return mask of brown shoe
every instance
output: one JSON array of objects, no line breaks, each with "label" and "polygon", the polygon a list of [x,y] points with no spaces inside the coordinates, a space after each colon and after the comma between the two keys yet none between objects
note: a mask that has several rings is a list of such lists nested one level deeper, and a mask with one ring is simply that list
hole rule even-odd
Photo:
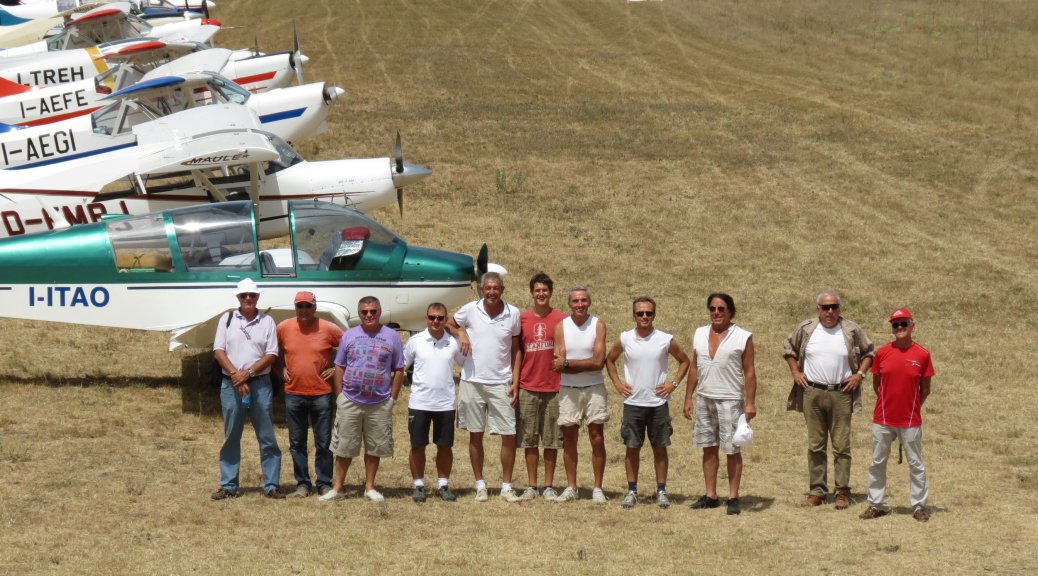
[{"label": "brown shoe", "polygon": [[925,507],[919,506],[915,508],[913,514],[913,518],[920,522],[926,522],[931,518]]},{"label": "brown shoe", "polygon": [[850,494],[849,489],[845,489],[838,490],[835,500],[835,508],[839,510],[843,510],[848,508],[850,504]]},{"label": "brown shoe", "polygon": [[232,492],[223,487],[221,487],[211,495],[211,500],[217,501],[227,499],[232,499],[238,497],[238,495],[236,492]]},{"label": "brown shoe", "polygon": [[808,507],[815,507],[819,506],[824,503],[824,496],[813,494],[809,494],[803,503],[803,506]]},{"label": "brown shoe", "polygon": [[281,500],[286,498],[285,494],[281,493],[279,489],[275,488],[265,493],[265,497],[269,499]]},{"label": "brown shoe", "polygon": [[889,512],[872,505],[868,505],[870,506],[858,517],[865,520],[878,518],[889,514]]}]

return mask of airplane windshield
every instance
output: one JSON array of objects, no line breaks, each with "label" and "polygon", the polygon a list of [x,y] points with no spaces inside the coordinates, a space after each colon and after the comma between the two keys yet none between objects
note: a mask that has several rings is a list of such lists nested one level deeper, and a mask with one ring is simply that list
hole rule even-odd
[{"label": "airplane windshield", "polygon": [[162,214],[115,219],[109,222],[106,227],[112,247],[116,267],[120,273],[137,272],[173,272],[174,268],[169,243],[167,239]]},{"label": "airplane windshield", "polygon": [[269,175],[294,165],[303,161],[303,159],[293,147],[276,135],[265,133],[271,141],[279,155],[279,159],[274,161],[270,161],[264,172]]},{"label": "airplane windshield", "polygon": [[159,118],[163,115],[143,102],[139,101],[122,101],[118,100],[92,113],[91,118],[94,133],[109,135],[113,135],[131,131],[134,125]]},{"label": "airplane windshield", "polygon": [[176,212],[173,221],[181,256],[189,272],[215,272],[256,271],[257,267],[254,256],[256,249],[251,208],[247,201],[201,205]]},{"label": "airplane windshield", "polygon": [[214,101],[238,104],[245,104],[252,94],[240,86],[215,73],[206,73],[210,78],[205,88],[195,88],[195,102],[199,104],[208,104]]},{"label": "airplane windshield", "polygon": [[[394,255],[406,246],[405,242],[397,235],[357,210],[326,203],[296,201],[289,203],[293,215],[295,247],[300,270],[382,270],[390,263]],[[317,263],[312,263],[311,257],[320,256]]]}]

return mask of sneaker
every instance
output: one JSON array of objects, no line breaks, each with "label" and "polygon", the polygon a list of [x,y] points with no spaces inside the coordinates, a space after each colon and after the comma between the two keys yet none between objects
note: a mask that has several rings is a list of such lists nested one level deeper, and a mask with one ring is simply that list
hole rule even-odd
[{"label": "sneaker", "polygon": [[561,503],[574,501],[578,499],[578,495],[577,490],[571,487],[566,487],[561,494],[557,496],[554,500],[556,502]]},{"label": "sneaker", "polygon": [[531,486],[526,488],[523,493],[514,500],[509,500],[510,502],[519,501],[530,501],[535,499],[538,495],[536,488]]},{"label": "sneaker", "polygon": [[850,504],[850,493],[849,489],[845,488],[839,490],[836,496],[835,501],[835,509],[842,510],[847,509]]},{"label": "sneaker", "polygon": [[634,491],[629,490],[626,494],[621,503],[621,507],[624,509],[631,509],[636,505],[638,500],[637,493]]},{"label": "sneaker", "polygon": [[320,496],[323,496],[332,490],[331,486],[323,485],[325,486],[319,486],[317,490],[317,494]]},{"label": "sneaker", "polygon": [[346,498],[346,494],[343,492],[338,492],[332,488],[328,488],[328,490],[323,494],[319,496],[318,500],[324,502],[329,502],[342,500]]},{"label": "sneaker", "polygon": [[670,507],[670,503],[669,498],[665,490],[657,491],[656,500],[659,507],[663,509],[666,509]]},{"label": "sneaker", "polygon": [[424,486],[414,486],[412,496],[413,501],[416,503],[422,503],[426,501],[426,494]]},{"label": "sneaker", "polygon": [[604,492],[601,488],[594,488],[592,496],[592,502],[598,504],[603,504],[607,503],[607,498]]},{"label": "sneaker", "polygon": [[858,517],[865,520],[878,518],[889,514],[889,511],[882,509],[870,504],[869,507]]},{"label": "sneaker", "polygon": [[211,500],[217,501],[221,500],[237,498],[239,493],[233,492],[221,486],[218,490],[211,494]]},{"label": "sneaker", "polygon": [[449,502],[455,502],[457,499],[456,495],[452,492],[451,492],[447,486],[442,486],[437,489],[436,494],[441,500]]},{"label": "sneaker", "polygon": [[488,492],[486,488],[480,488],[476,490],[474,498],[476,502],[485,502],[489,500]]},{"label": "sneaker", "polygon": [[277,488],[272,489],[272,490],[265,492],[265,497],[269,499],[277,500],[281,500],[287,497]]},{"label": "sneaker", "polygon": [[296,498],[304,498],[309,496],[311,492],[310,487],[304,484],[299,484],[296,488],[291,494],[291,497]]},{"label": "sneaker", "polygon": [[917,506],[914,511],[912,517],[916,520],[920,522],[927,522],[930,518],[929,514],[924,506]]},{"label": "sneaker", "polygon": [[726,506],[726,511],[727,515],[739,515],[741,512],[741,508],[740,503],[738,498],[728,498]]},{"label": "sneaker", "polygon": [[557,492],[554,488],[549,486],[545,488],[542,492],[542,496],[545,500],[550,501],[554,501],[558,498],[559,494]]},{"label": "sneaker", "polygon": [[803,503],[803,507],[815,507],[819,506],[824,503],[824,496],[815,494],[809,494]]},{"label": "sneaker", "polygon": [[507,490],[501,490],[500,495],[499,493],[500,498],[507,502],[519,502],[523,498],[515,493],[514,489],[509,489]]},{"label": "sneaker", "polygon": [[702,495],[697,501],[689,506],[693,509],[709,509],[716,508],[720,506],[720,502],[719,498],[711,498],[706,495]]},{"label": "sneaker", "polygon": [[374,503],[380,503],[384,501],[384,497],[381,493],[374,489],[364,491],[364,495],[366,499]]}]

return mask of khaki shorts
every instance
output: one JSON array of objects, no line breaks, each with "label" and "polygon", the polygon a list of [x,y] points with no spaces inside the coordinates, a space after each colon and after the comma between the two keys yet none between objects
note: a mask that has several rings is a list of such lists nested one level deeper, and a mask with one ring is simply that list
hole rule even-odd
[{"label": "khaki shorts", "polygon": [[695,412],[693,428],[694,447],[699,448],[720,446],[722,452],[729,455],[741,452],[732,442],[739,416],[743,413],[743,400],[724,400],[708,398],[695,394]]},{"label": "khaki shorts", "polygon": [[584,387],[562,387],[559,394],[559,425],[564,427],[574,425],[579,426],[583,424],[603,424],[609,421],[605,383]]},{"label": "khaki shorts", "polygon": [[355,403],[341,394],[337,397],[335,421],[330,447],[331,452],[341,458],[357,458],[360,454],[361,441],[363,440],[366,455],[382,458],[392,457],[394,452],[393,440],[392,409],[397,401],[390,399],[382,403],[372,405]]},{"label": "khaki shorts", "polygon": [[561,435],[558,422],[559,418],[559,398],[557,392],[533,392],[520,389],[519,394],[519,404],[517,424],[518,448],[534,448],[557,449],[561,448]]},{"label": "khaki shorts", "polygon": [[510,384],[484,384],[461,380],[458,391],[458,428],[477,433],[487,431],[488,427],[491,434],[506,435],[516,435],[516,419],[515,410],[510,403],[508,393],[510,388]]}]

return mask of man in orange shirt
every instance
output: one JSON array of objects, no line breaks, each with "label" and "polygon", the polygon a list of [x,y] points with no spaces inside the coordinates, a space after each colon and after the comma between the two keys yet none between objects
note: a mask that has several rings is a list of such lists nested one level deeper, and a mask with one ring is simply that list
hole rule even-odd
[{"label": "man in orange shirt", "polygon": [[281,351],[280,366],[283,377],[290,448],[297,485],[292,497],[305,497],[313,492],[314,486],[308,471],[307,448],[308,427],[312,426],[314,435],[316,484],[317,491],[321,496],[330,489],[332,482],[333,456],[329,448],[334,410],[333,388],[330,380],[335,372],[330,362],[344,332],[335,324],[316,317],[316,296],[310,291],[300,291],[295,298],[295,317],[281,322],[277,327],[278,342]]}]

